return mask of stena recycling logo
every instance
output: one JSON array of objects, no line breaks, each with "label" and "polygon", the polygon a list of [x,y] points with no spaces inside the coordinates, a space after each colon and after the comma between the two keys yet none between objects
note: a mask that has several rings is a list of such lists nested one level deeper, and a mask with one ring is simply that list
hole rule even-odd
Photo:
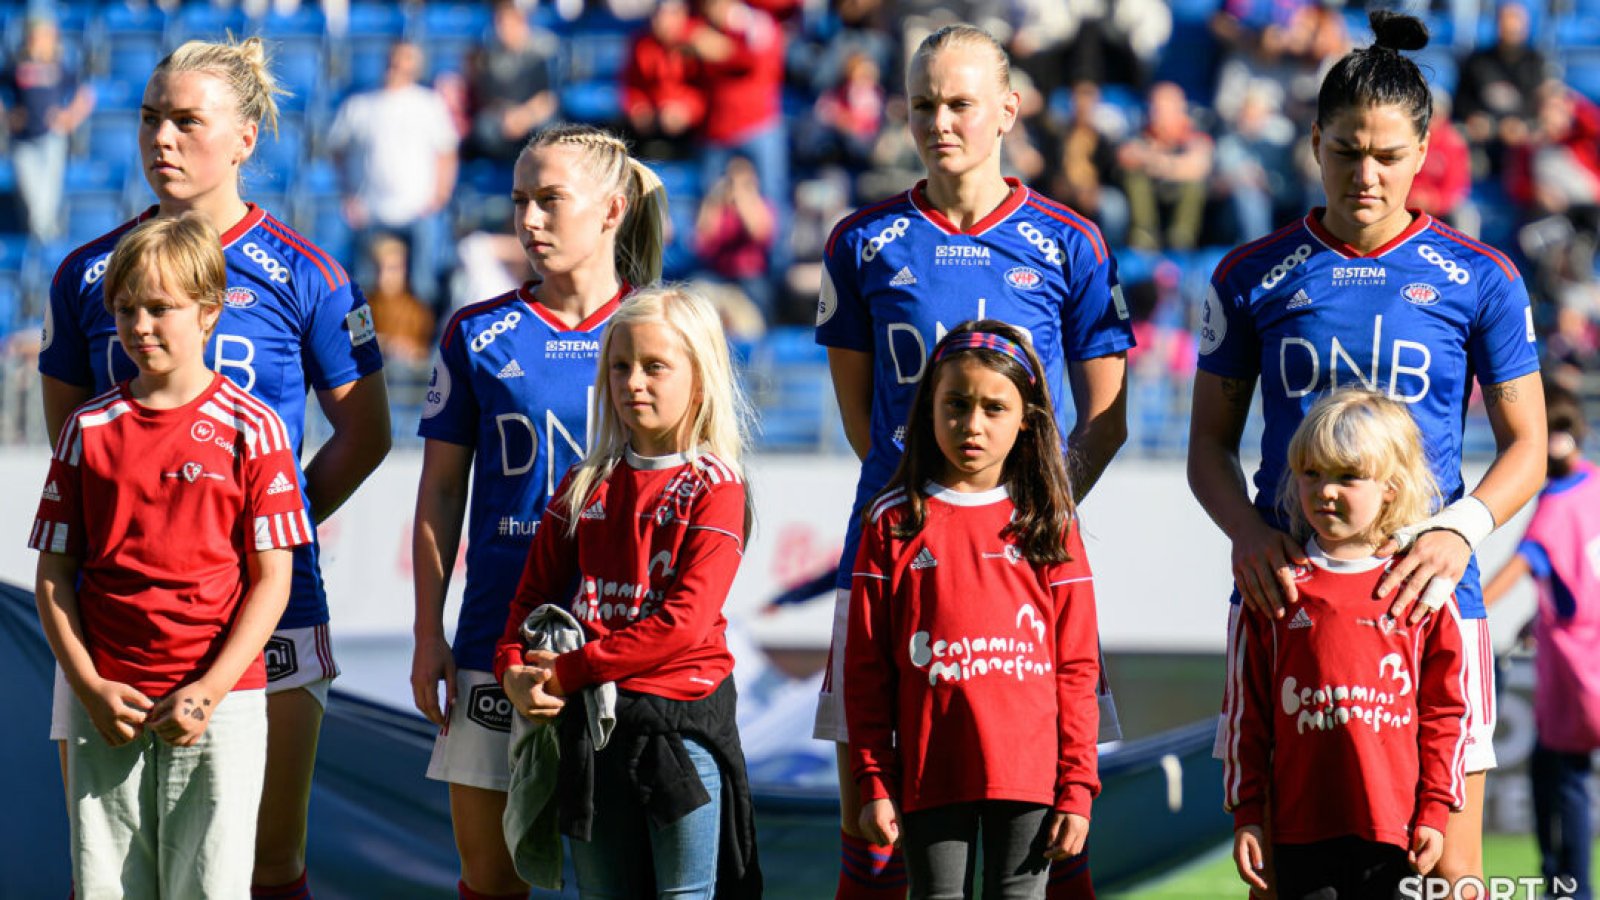
[{"label": "stena recycling logo", "polygon": [[1414,305],[1421,306],[1431,306],[1439,302],[1441,295],[1439,290],[1430,285],[1423,283],[1413,283],[1405,286],[1400,292],[1403,299]]},{"label": "stena recycling logo", "polygon": [[1005,279],[1012,287],[1019,290],[1032,291],[1038,289],[1044,282],[1043,275],[1037,270],[1031,267],[1015,267],[1006,272]]},{"label": "stena recycling logo", "polygon": [[242,309],[253,307],[257,302],[257,296],[254,291],[243,287],[230,287],[224,294],[224,303],[227,307]]}]

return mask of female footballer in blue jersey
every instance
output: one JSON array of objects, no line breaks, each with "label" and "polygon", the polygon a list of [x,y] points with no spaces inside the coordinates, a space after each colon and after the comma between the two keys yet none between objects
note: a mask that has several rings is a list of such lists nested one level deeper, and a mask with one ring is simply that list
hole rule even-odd
[{"label": "female footballer in blue jersey", "polygon": [[[1236,599],[1265,614],[1281,616],[1295,597],[1293,566],[1307,562],[1272,508],[1294,428],[1318,396],[1333,387],[1358,385],[1407,403],[1420,428],[1447,506],[1430,518],[1400,530],[1379,553],[1405,552],[1377,588],[1397,617],[1408,613],[1413,623],[1454,594],[1462,615],[1472,716],[1467,748],[1468,803],[1450,819],[1438,874],[1453,880],[1482,875],[1481,828],[1484,772],[1495,765],[1492,657],[1473,551],[1492,530],[1512,516],[1542,484],[1546,446],[1543,402],[1528,296],[1520,274],[1504,254],[1403,203],[1428,150],[1431,97],[1422,72],[1402,52],[1421,49],[1429,39],[1424,25],[1411,17],[1376,11],[1369,16],[1377,42],[1348,54],[1329,71],[1321,87],[1312,141],[1328,203],[1274,234],[1236,249],[1216,267],[1202,314],[1187,470],[1193,493],[1231,540]],[[1464,419],[1475,377],[1498,446],[1493,464],[1469,494],[1460,473]],[[1258,381],[1265,424],[1252,504],[1239,457],[1241,437]]]},{"label": "female footballer in blue jersey", "polygon": [[[103,305],[101,280],[116,240],[140,220],[199,212],[221,235],[227,268],[225,306],[205,361],[271,406],[286,423],[297,452],[303,435],[307,391],[314,388],[322,410],[333,427],[333,435],[304,466],[303,485],[314,522],[324,520],[342,504],[383,459],[390,445],[388,409],[380,356],[367,302],[336,261],[273,216],[240,197],[240,174],[265,128],[276,128],[278,89],[259,38],[236,43],[187,42],[161,61],[147,84],[141,107],[139,161],[159,203],[133,221],[77,249],[62,263],[52,284],[40,355],[46,423],[53,438],[73,408],[137,371],[116,340],[115,322]],[[337,673],[328,640],[326,604],[314,544],[297,549],[290,604],[268,649],[268,753],[252,884],[285,898],[307,896],[304,857],[307,811],[318,735],[329,683]],[[64,716],[57,715],[52,737],[63,738]]]},{"label": "female footballer in blue jersey", "polygon": [[[1094,484],[1125,438],[1125,352],[1134,342],[1111,255],[1093,222],[1001,175],[1001,141],[1016,123],[1020,95],[1011,88],[1007,56],[991,36],[968,25],[943,28],[920,44],[907,73],[911,132],[929,176],[909,191],[854,213],[836,227],[825,248],[825,268],[817,318],[817,339],[827,350],[847,438],[863,464],[837,583],[834,640],[813,734],[839,743],[843,853],[838,898],[904,896],[904,871],[888,847],[873,847],[858,831],[859,798],[849,768],[840,690],[851,571],[860,535],[860,507],[887,483],[901,456],[907,413],[930,350],[949,329],[969,319],[995,318],[1023,329],[1043,362],[1045,380],[1054,399],[1071,392],[1074,418],[1062,416],[1074,493],[1080,499]],[[1050,898],[1088,895],[1087,863],[1081,855],[1052,871]]]},{"label": "female footballer in blue jersey", "polygon": [[[416,608],[412,685],[417,709],[441,728],[427,775],[450,784],[451,810],[462,873],[458,889],[461,898],[526,897],[529,890],[513,866],[501,825],[510,777],[508,751],[511,708],[493,674],[494,646],[502,635],[532,537],[561,476],[586,453],[601,332],[626,292],[660,278],[666,201],[661,181],[611,134],[588,126],[558,126],[534,135],[517,160],[512,188],[516,233],[537,276],[506,296],[465,307],[446,327],[418,431],[426,440],[414,525],[413,556]],[[445,638],[442,611],[461,536],[471,480],[465,595],[452,646]]]}]

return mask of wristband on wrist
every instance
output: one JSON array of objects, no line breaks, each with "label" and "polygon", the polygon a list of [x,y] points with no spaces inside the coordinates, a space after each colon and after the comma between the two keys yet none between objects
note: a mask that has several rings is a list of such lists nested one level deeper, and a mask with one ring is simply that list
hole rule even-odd
[{"label": "wristband on wrist", "polygon": [[1437,530],[1450,530],[1461,536],[1474,551],[1496,527],[1493,515],[1485,504],[1474,496],[1467,495],[1429,518],[1397,530],[1394,537],[1402,550],[1409,548],[1416,538],[1425,532]]}]

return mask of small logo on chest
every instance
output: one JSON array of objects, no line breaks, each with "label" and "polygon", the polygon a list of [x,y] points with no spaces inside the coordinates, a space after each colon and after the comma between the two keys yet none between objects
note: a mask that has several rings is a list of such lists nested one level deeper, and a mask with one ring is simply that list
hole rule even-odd
[{"label": "small logo on chest", "polygon": [[189,483],[195,483],[204,478],[221,481],[226,480],[224,475],[218,473],[205,471],[201,463],[191,461],[183,464],[179,471],[162,473],[165,479],[180,479]]}]

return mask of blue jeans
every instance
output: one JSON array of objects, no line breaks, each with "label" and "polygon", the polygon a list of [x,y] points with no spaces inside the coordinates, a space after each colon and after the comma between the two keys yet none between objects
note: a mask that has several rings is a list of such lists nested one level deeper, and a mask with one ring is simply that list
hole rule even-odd
[{"label": "blue jeans", "polygon": [[[1574,900],[1590,900],[1592,893],[1590,874],[1591,833],[1588,782],[1590,771],[1590,754],[1559,752],[1536,743],[1530,762],[1536,834],[1541,856],[1541,873],[1549,886],[1556,877],[1568,879],[1567,890],[1552,891],[1552,896],[1570,897]],[[1576,889],[1570,889],[1571,879],[1576,879]]]},{"label": "blue jeans", "polygon": [[595,814],[590,841],[569,840],[580,896],[586,900],[627,900],[655,897],[677,900],[712,900],[716,887],[721,817],[722,776],[714,756],[701,744],[685,736],[683,743],[710,797],[710,802],[665,826],[655,825],[621,778],[595,777]]}]

